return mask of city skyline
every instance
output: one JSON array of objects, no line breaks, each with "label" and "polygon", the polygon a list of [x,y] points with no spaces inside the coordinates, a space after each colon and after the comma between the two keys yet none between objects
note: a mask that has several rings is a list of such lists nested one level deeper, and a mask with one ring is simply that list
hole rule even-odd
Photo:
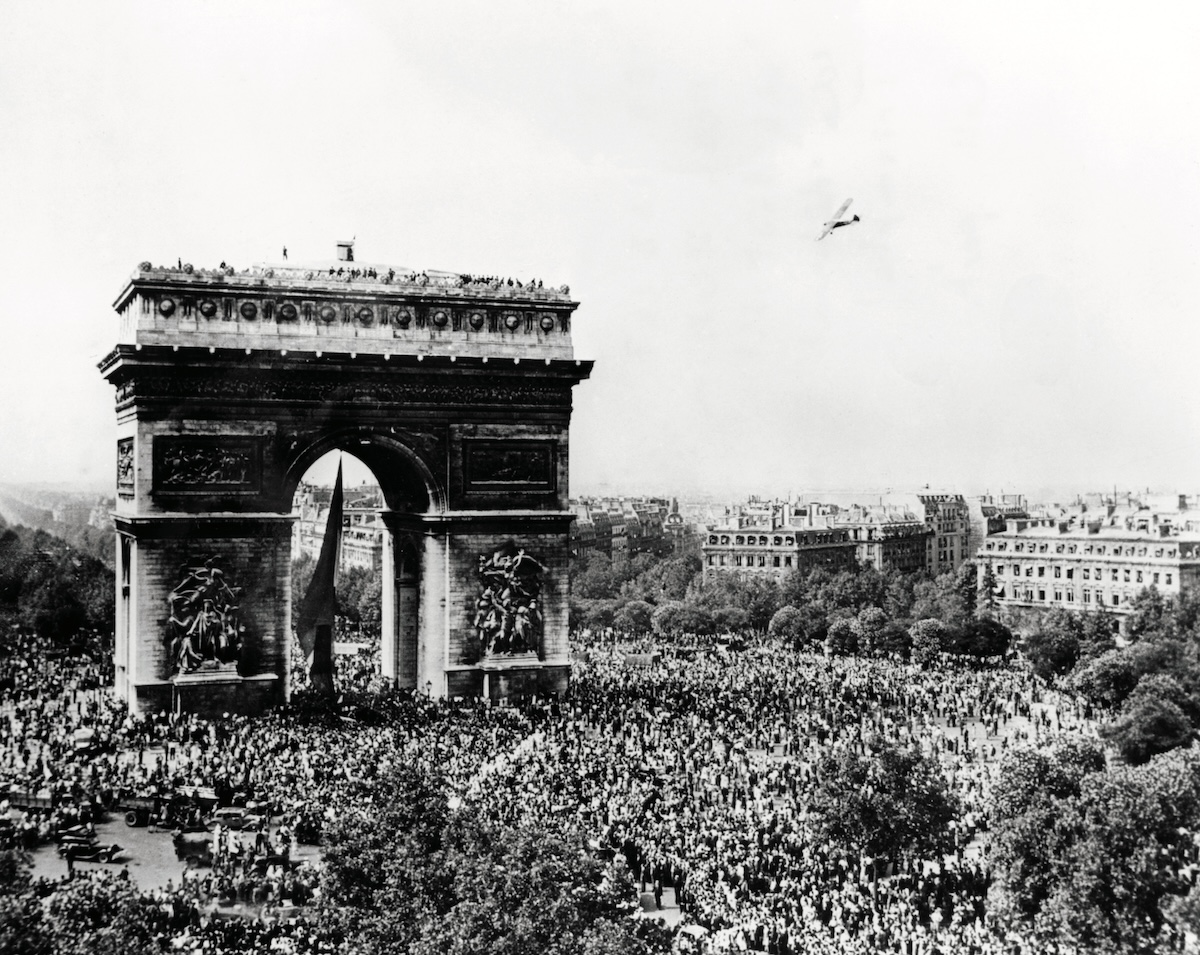
[{"label": "city skyline", "polygon": [[[117,339],[112,299],[139,261],[247,264],[331,259],[335,239],[356,236],[362,261],[540,278],[578,297],[576,356],[597,361],[593,377],[576,390],[571,453],[573,493],[778,493],[824,488],[951,486],[966,492],[1146,487],[1192,491],[1200,460],[1198,405],[1189,378],[1200,333],[1186,318],[1200,295],[1193,250],[1200,213],[1200,124],[1180,104],[1200,72],[1187,51],[1180,4],[1130,16],[1116,5],[1011,5],[1002,19],[943,3],[903,11],[881,4],[634,7],[316,5],[122,4],[106,9],[55,3],[13,9],[0,44],[0,193],[6,213],[0,305],[10,317],[0,368],[2,479],[113,485],[114,397],[94,366]],[[821,224],[849,196],[863,221],[815,243]]]}]

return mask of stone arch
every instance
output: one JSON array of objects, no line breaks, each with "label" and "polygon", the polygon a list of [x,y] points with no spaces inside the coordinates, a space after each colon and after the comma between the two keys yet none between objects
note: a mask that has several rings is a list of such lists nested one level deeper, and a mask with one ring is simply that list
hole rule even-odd
[{"label": "stone arch", "polygon": [[[144,263],[116,300],[121,339],[99,367],[115,388],[117,578],[116,689],[136,711],[175,707],[200,713],[255,712],[286,701],[289,671],[293,500],[299,481],[316,459],[336,448],[352,453],[374,473],[385,499],[384,591],[399,626],[382,675],[437,696],[508,696],[564,690],[570,670],[568,634],[569,429],[573,387],[590,373],[591,363],[574,360],[569,317],[576,307],[567,290],[476,281],[457,273],[354,274],[347,278],[283,267],[209,270],[157,269]],[[537,653],[480,651],[475,607],[483,592],[479,567],[509,542],[536,561],[545,579],[539,608],[544,634]],[[170,595],[212,559],[237,592],[245,636],[235,665],[218,659],[180,660],[165,649]],[[508,324],[518,306],[541,319]],[[426,321],[436,308],[449,322]]]},{"label": "stone arch", "polygon": [[289,507],[299,482],[314,463],[330,451],[340,450],[353,455],[369,468],[378,481],[388,508],[393,511],[409,513],[441,513],[447,508],[447,489],[435,477],[429,465],[417,450],[396,434],[397,429],[367,425],[334,428],[304,440],[297,439],[289,450],[291,457],[281,481],[279,499]]},{"label": "stone arch", "polygon": [[[313,464],[331,451],[340,450],[355,457],[371,471],[385,499],[382,564],[379,570],[382,599],[380,628],[382,673],[407,689],[419,686],[420,647],[421,594],[425,580],[426,545],[420,532],[414,532],[413,523],[446,510],[446,492],[408,433],[387,425],[336,426],[293,441],[288,450],[290,458],[281,478],[280,506],[290,510],[298,485]],[[292,601],[298,601],[303,595],[293,592]]]}]

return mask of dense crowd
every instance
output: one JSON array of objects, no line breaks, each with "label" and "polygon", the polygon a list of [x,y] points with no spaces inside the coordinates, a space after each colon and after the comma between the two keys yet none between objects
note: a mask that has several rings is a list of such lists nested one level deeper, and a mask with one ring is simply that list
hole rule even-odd
[{"label": "dense crowd", "polygon": [[[514,805],[505,789],[517,788],[522,811],[576,813],[604,845],[623,854],[643,884],[673,883],[686,914],[705,927],[750,948],[775,952],[932,951],[935,946],[980,950],[994,941],[985,923],[986,859],[974,836],[986,826],[987,793],[1002,751],[1015,742],[1086,726],[1075,706],[1048,693],[1034,679],[1009,669],[943,669],[928,672],[890,662],[799,654],[778,641],[761,640],[740,653],[714,649],[688,654],[667,653],[654,667],[628,666],[625,645],[592,646],[575,674],[572,698],[562,720],[548,722],[510,772],[510,786],[482,786],[478,794],[497,814]],[[873,879],[867,859],[845,857],[818,842],[808,824],[816,764],[824,753],[848,749],[862,752],[880,738],[937,758],[960,803],[953,854],[943,859],[904,859],[890,878]]]},{"label": "dense crowd", "polygon": [[[988,793],[1004,750],[1072,731],[1095,732],[1082,710],[1022,670],[944,664],[925,669],[895,661],[816,655],[764,636],[732,649],[715,641],[661,646],[650,640],[583,634],[567,700],[528,700],[503,708],[474,701],[439,702],[381,687],[369,653],[339,661],[345,697],[339,713],[298,704],[252,719],[234,716],[213,721],[161,713],[134,718],[102,688],[112,677],[103,651],[63,657],[29,634],[11,633],[0,661],[0,784],[50,795],[51,809],[30,815],[41,836],[97,815],[127,792],[169,797],[211,790],[221,804],[264,804],[273,828],[212,834],[208,864],[185,871],[179,885],[153,893],[177,948],[184,951],[321,950],[303,919],[288,918],[320,892],[319,879],[290,863],[296,842],[318,842],[326,825],[349,814],[370,818],[375,785],[395,767],[410,766],[443,780],[448,794],[477,813],[505,821],[558,817],[590,834],[595,851],[625,861],[637,882],[660,902],[669,888],[708,949],[744,948],[770,952],[1008,952],[1020,950],[1020,939],[998,937],[986,914]],[[903,856],[879,864],[820,842],[812,825],[816,765],[829,753],[868,752],[881,740],[935,759],[958,804],[951,851],[934,858]],[[218,917],[233,905],[261,915],[254,923]],[[88,747],[77,746],[79,729],[90,730]]]}]

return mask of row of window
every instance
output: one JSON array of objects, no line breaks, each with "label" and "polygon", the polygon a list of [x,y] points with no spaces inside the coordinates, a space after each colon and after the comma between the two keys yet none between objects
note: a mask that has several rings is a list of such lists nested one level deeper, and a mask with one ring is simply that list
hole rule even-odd
[{"label": "row of window", "polygon": [[[763,555],[757,555],[757,564],[755,555],[746,555],[744,559],[742,555],[735,555],[732,559],[732,566],[761,567],[768,567],[767,557]],[[787,554],[782,557],[782,565],[780,556],[775,555],[770,558],[772,563],[768,566],[789,568],[793,566],[793,557]],[[707,561],[709,566],[727,566],[727,556],[709,555]]]},{"label": "row of window", "polygon": [[[771,538],[766,535],[733,535],[732,542],[736,545],[761,546],[796,546],[796,540],[795,536],[775,536]],[[849,537],[846,532],[825,533],[811,534],[800,538],[800,544],[847,542]],[[708,540],[708,545],[729,545],[731,541],[731,535],[709,535]]]},{"label": "row of window", "polygon": [[[1015,585],[1011,590],[1001,586],[998,597],[1004,599],[1047,602],[1047,592],[1043,589],[1026,588],[1022,590]],[[1075,603],[1075,594],[1073,590],[1053,590],[1052,595],[1053,602]],[[1109,595],[1109,603],[1115,607],[1131,601],[1133,595],[1114,592]],[[1093,592],[1089,589],[1083,589],[1081,593],[1081,602],[1085,604],[1093,604]],[[1104,591],[1098,590],[1094,594],[1094,602],[1098,605],[1105,603]]]},{"label": "row of window", "polygon": [[[1083,550],[1084,555],[1104,555],[1108,553],[1114,556],[1148,556],[1149,548],[1145,546],[1125,545],[1113,545],[1111,550],[1106,550],[1106,545],[1098,544],[1086,544]],[[1027,549],[1029,553],[1049,553],[1048,543],[1018,542],[1013,543],[1013,552],[1023,552]],[[1153,548],[1153,557],[1176,557],[1176,547],[1164,547]],[[1073,554],[1077,552],[1078,545],[1058,543],[1053,552]],[[986,550],[1005,551],[1008,547],[1008,541],[989,541],[986,545]]]},{"label": "row of window", "polygon": [[[793,556],[789,555],[769,555],[736,555],[729,557],[722,555],[707,555],[707,565],[711,567],[731,567],[789,568],[793,567]],[[837,563],[836,559],[831,561],[827,559],[828,563]]]},{"label": "row of window", "polygon": [[[1115,583],[1119,582],[1158,585],[1162,582],[1169,586],[1173,585],[1173,572],[1162,573],[1139,570],[1111,568],[1109,572],[1111,581]],[[1094,579],[1098,581],[1103,579],[1104,569],[1099,567],[1093,568],[1080,568],[1082,580]],[[1074,580],[1075,568],[1054,566],[1053,571],[1053,578],[1064,578]],[[1024,566],[1024,577],[1034,577],[1034,565]],[[1022,567],[1018,564],[1012,564],[1012,576],[1022,576]],[[1036,576],[1042,578],[1046,576],[1046,566],[1036,566]],[[1006,565],[1001,564],[996,566],[996,574],[1000,576],[1006,574]]]}]

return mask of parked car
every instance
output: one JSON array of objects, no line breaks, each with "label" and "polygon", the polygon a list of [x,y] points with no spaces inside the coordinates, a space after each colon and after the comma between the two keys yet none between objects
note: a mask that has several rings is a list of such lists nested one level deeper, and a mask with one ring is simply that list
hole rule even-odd
[{"label": "parked car", "polygon": [[205,822],[206,827],[210,832],[219,824],[225,828],[233,830],[260,829],[266,824],[267,819],[265,812],[241,807],[224,807],[216,810]]}]

